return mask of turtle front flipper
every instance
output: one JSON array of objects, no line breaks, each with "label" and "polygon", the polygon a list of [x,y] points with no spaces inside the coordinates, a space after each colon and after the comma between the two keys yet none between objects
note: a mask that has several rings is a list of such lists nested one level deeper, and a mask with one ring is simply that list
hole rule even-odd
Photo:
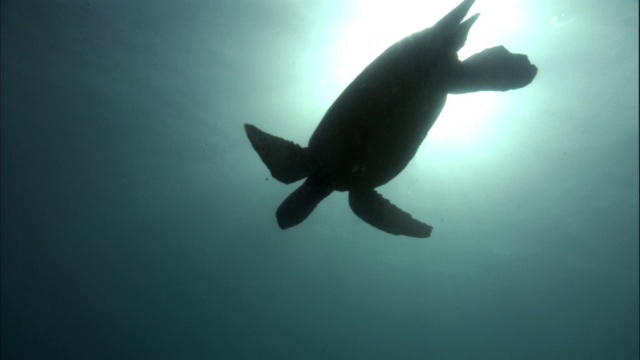
[{"label": "turtle front flipper", "polygon": [[309,175],[311,171],[311,165],[308,156],[308,150],[292,142],[272,135],[265,132],[250,124],[244,124],[245,131],[254,149],[268,168],[274,178],[286,184],[292,183],[300,180]]},{"label": "turtle front flipper", "polygon": [[453,68],[449,78],[448,93],[457,94],[479,91],[506,91],[521,88],[531,83],[537,73],[537,68],[531,63],[526,55],[512,53],[502,46],[497,46],[483,51],[474,55],[459,63]]},{"label": "turtle front flipper", "polygon": [[431,235],[432,227],[415,219],[409,214],[400,209],[383,197],[373,189],[358,189],[349,191],[349,203],[352,210],[358,217],[367,223],[383,231],[396,235],[402,235],[420,238],[426,238]]}]

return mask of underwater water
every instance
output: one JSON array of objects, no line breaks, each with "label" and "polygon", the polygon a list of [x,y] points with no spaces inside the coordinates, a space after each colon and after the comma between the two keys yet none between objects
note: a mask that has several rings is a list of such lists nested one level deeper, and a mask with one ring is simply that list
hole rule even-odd
[{"label": "underwater water", "polygon": [[429,239],[392,236],[365,224],[350,211],[346,193],[333,192],[304,223],[282,232],[275,223],[275,209],[299,184],[284,185],[272,178],[246,138],[242,125],[249,122],[271,133],[304,145],[329,106],[364,66],[394,41],[429,26],[458,4],[457,0],[438,1],[138,0],[4,0],[1,4],[1,355],[3,359],[633,359],[639,358],[639,258],[638,1],[520,0],[507,3],[477,0],[469,14],[480,13],[461,58],[497,44],[527,55],[540,71],[530,86],[510,92],[451,95],[437,123],[406,170],[378,190],[402,209],[435,227]]}]

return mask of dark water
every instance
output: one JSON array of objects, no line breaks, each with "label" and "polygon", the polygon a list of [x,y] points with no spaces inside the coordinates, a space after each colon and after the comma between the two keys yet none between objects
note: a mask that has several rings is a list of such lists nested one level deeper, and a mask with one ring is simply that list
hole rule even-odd
[{"label": "dark water", "polygon": [[[638,265],[638,3],[634,1],[519,1],[521,27],[497,40],[516,52],[527,53],[541,71],[531,87],[495,96],[498,102],[487,116],[476,115],[480,130],[470,138],[427,141],[407,170],[379,191],[395,203],[435,227],[432,238],[425,240],[394,237],[369,227],[350,213],[345,193],[332,194],[302,225],[284,232],[277,228],[273,214],[278,204],[293,188],[273,180],[249,145],[241,127],[246,121],[303,144],[329,104],[346,84],[335,79],[341,54],[335,51],[351,21],[359,16],[358,2],[232,1],[30,1],[4,0],[1,6],[2,125],[1,354],[3,359],[633,359],[639,358]],[[490,2],[478,0],[471,12],[491,13]],[[479,98],[474,93],[449,102],[451,108]],[[439,120],[450,123],[464,119],[444,114]]]}]

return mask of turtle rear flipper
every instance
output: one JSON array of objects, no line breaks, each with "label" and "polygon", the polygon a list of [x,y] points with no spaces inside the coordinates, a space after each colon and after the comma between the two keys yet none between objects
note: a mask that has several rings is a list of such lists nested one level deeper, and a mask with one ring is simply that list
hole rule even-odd
[{"label": "turtle rear flipper", "polygon": [[516,54],[510,53],[507,49],[502,46],[497,46],[483,51],[474,55],[459,63],[453,70],[449,80],[448,93],[457,94],[479,91],[504,91],[521,88],[531,83],[537,73],[537,68],[531,64],[527,56],[522,54]]},{"label": "turtle rear flipper", "polygon": [[438,29],[442,29],[445,31],[449,31],[453,28],[457,27],[467,14],[470,8],[476,0],[465,0],[446,15],[435,24],[434,28]]},{"label": "turtle rear flipper", "polygon": [[244,124],[245,131],[254,149],[268,168],[274,178],[286,184],[292,183],[308,176],[311,170],[311,166],[308,157],[308,150],[292,142],[269,134],[250,124]]},{"label": "turtle rear flipper", "polygon": [[429,237],[433,228],[415,219],[409,214],[398,208],[373,189],[359,189],[349,191],[349,203],[352,210],[358,217],[367,223],[383,231],[393,234],[421,238]]}]

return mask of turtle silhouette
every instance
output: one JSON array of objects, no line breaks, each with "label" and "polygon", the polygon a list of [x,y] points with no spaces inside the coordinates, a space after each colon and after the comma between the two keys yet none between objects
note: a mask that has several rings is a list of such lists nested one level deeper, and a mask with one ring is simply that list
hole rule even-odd
[{"label": "turtle silhouette", "polygon": [[433,26],[408,36],[389,47],[361,72],[339,96],[327,111],[305,147],[269,134],[250,124],[243,125],[252,145],[275,179],[287,184],[307,178],[303,184],[285,199],[276,212],[277,223],[283,230],[303,222],[321,201],[334,191],[349,191],[349,206],[357,216],[370,225],[392,234],[423,238],[431,236],[432,227],[414,218],[374,190],[397,176],[411,160],[445,105],[447,95],[483,91],[504,91],[521,88],[531,83],[538,71],[525,55],[511,53],[501,46],[486,49],[460,62],[456,53],[463,47],[469,31],[479,13],[462,22],[475,0],[465,0]]}]

